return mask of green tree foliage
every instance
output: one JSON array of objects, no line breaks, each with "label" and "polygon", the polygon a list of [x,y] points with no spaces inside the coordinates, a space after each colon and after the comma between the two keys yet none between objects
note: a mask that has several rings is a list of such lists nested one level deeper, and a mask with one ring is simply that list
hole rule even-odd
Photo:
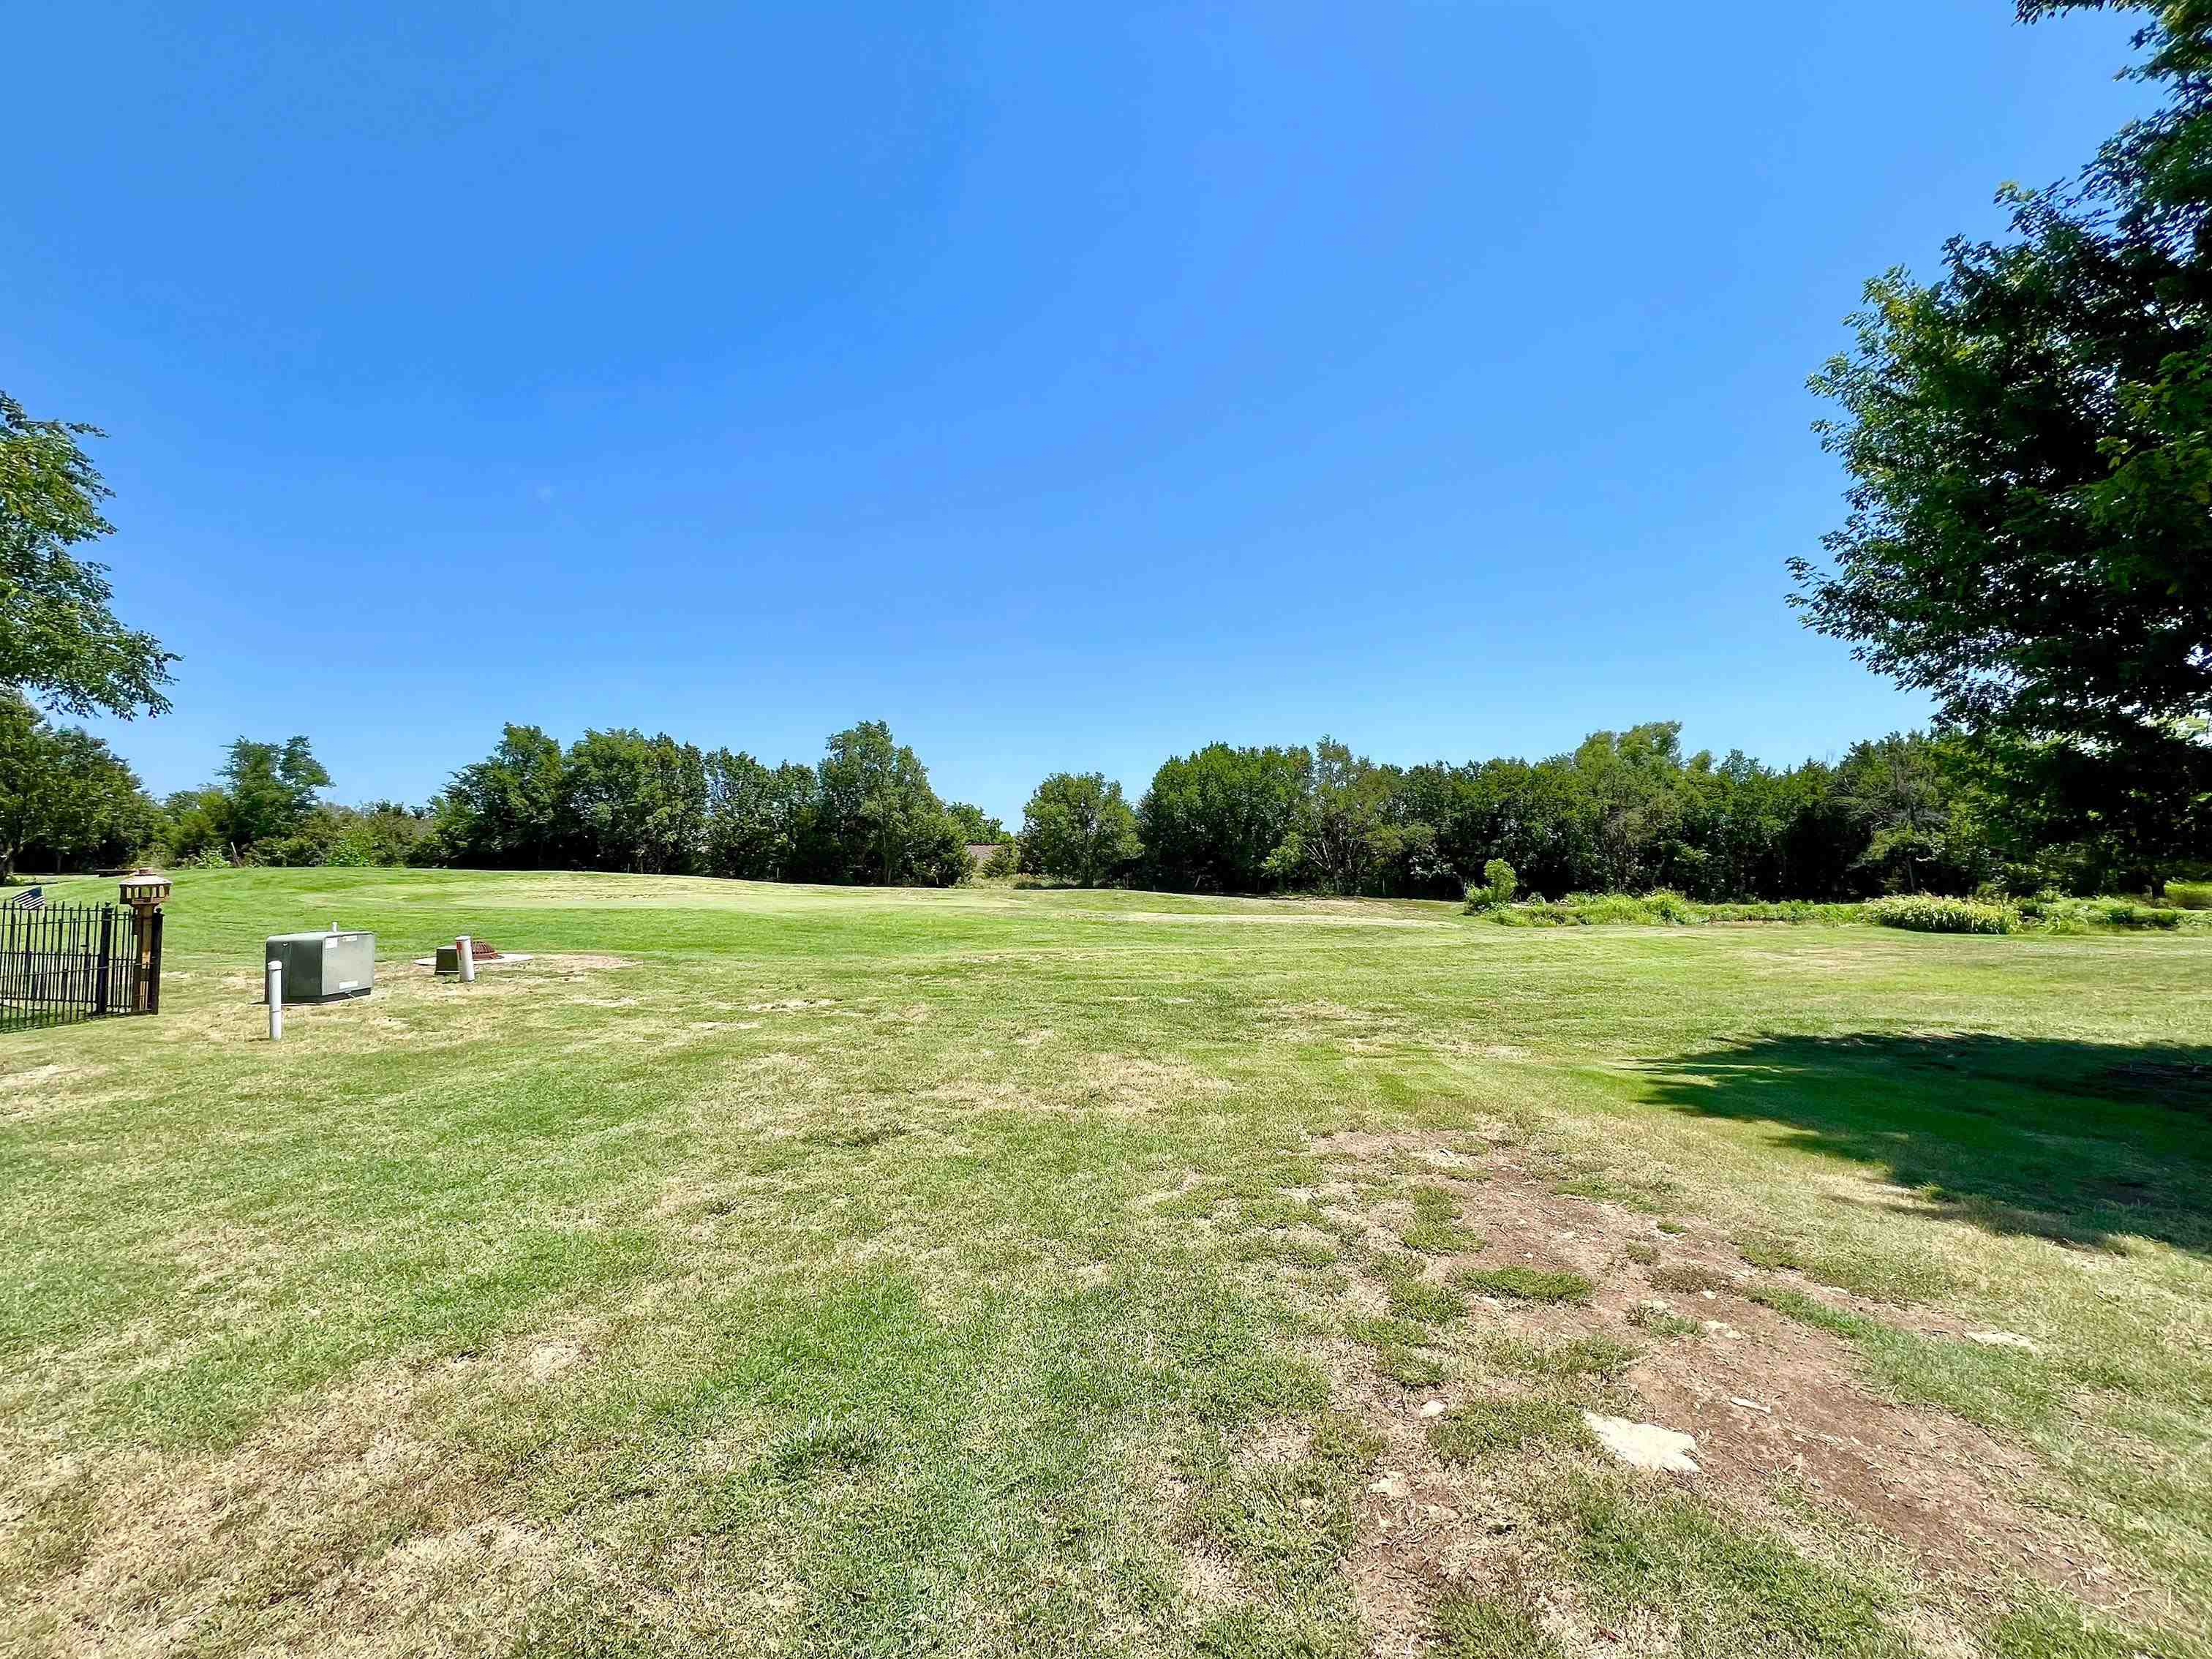
[{"label": "green tree foliage", "polygon": [[337,866],[399,866],[434,861],[434,830],[429,810],[385,799],[356,807],[326,806],[319,810],[313,824],[314,863]]},{"label": "green tree foliage", "polygon": [[227,835],[228,823],[222,791],[210,785],[197,789],[174,792],[161,802],[159,846],[161,859],[167,863],[229,862],[233,853]]},{"label": "green tree foliage", "polygon": [[79,729],[54,727],[18,694],[0,690],[0,881],[12,880],[18,859],[29,850],[54,868],[89,858],[125,856],[149,834],[156,814],[134,773],[100,740]]},{"label": "green tree foliage", "polygon": [[233,743],[217,782],[168,797],[151,838],[167,861],[302,866],[392,866],[435,861],[441,849],[433,811],[386,800],[356,807],[333,804],[320,798],[332,781],[303,736],[279,744],[240,738]]},{"label": "green tree foliage", "polygon": [[1124,799],[1121,786],[1097,773],[1084,775],[1059,773],[1042,781],[1024,808],[1022,844],[1027,861],[1039,873],[1091,887],[1111,878],[1140,853],[1134,814]]},{"label": "green tree foliage", "polygon": [[832,736],[817,770],[817,786],[809,848],[810,863],[819,879],[863,884],[951,884],[972,874],[972,860],[961,832],[929,785],[926,769],[910,747],[896,744],[884,722],[868,720]]},{"label": "green tree foliage", "polygon": [[[1467,896],[1483,905],[1541,895],[1670,889],[1693,902],[1858,899],[1885,893],[2133,890],[2115,881],[2134,854],[2104,827],[2050,808],[2033,820],[2017,813],[1989,745],[1954,735],[1897,734],[1856,745],[1840,760],[1775,770],[1736,754],[1683,753],[1675,723],[1654,722],[1593,734],[1569,752],[1534,762],[1513,758],[1401,768],[1376,763],[1330,738],[1309,749],[1208,747],[1164,764],[1135,814],[1103,775],[1056,775],[1038,787],[1025,813],[1020,866],[1077,882],[1133,881],[1188,890]],[[386,803],[351,809],[319,800],[329,781],[304,744],[238,744],[219,785],[171,797],[163,813],[164,855],[280,863],[446,862],[479,867],[579,867],[795,881],[948,884],[973,873],[969,846],[981,814],[939,803],[921,761],[877,721],[836,734],[817,765],[781,764],[623,730],[591,732],[568,750],[536,727],[508,726],[492,755],[459,771],[428,814]],[[993,874],[1012,874],[1014,855],[991,859]]]},{"label": "green tree foliage", "polygon": [[707,868],[714,875],[770,882],[803,878],[803,861],[812,821],[817,776],[812,768],[788,763],[772,769],[747,754],[720,750],[707,757],[708,820]]},{"label": "green tree foliage", "polygon": [[1970,891],[1996,874],[1996,858],[1978,809],[1970,750],[1960,740],[1893,734],[1881,740],[1855,745],[1838,770],[1838,785],[1841,799],[1866,844],[1851,866],[1874,890],[1883,892]]},{"label": "green tree foliage", "polygon": [[[2165,106],[2111,139],[2075,182],[2057,188],[2005,191],[2014,222],[2007,240],[1949,243],[1942,280],[1925,285],[1895,270],[1869,284],[1855,351],[1833,359],[1813,381],[1842,411],[1820,429],[1853,479],[1845,524],[1826,539],[1828,566],[1792,561],[1808,623],[1850,641],[1870,667],[1936,696],[1943,719],[1990,750],[1989,775],[2018,814],[2060,816],[2142,866],[2212,846],[2212,753],[2202,724],[2212,713],[2212,6],[2202,0],[2112,5],[2148,14],[2136,76],[2165,90]],[[2023,19],[2098,7],[2093,0],[2027,0]]]},{"label": "green tree foliage", "polygon": [[944,810],[964,842],[970,845],[1001,844],[1010,838],[1003,821],[987,814],[979,807],[969,803],[957,801],[946,804]]},{"label": "green tree foliage", "polygon": [[[2032,839],[2008,839],[1992,814],[1984,757],[1957,738],[1895,737],[1855,746],[1840,763],[1773,770],[1741,755],[1682,754],[1677,723],[1654,722],[1589,736],[1571,752],[1536,762],[1510,758],[1404,769],[1374,764],[1328,738],[1312,750],[1234,750],[1221,744],[1165,765],[1141,810],[1146,880],[1188,890],[1490,896],[1493,863],[1536,894],[1674,889],[1696,900],[1839,898],[1926,887],[1961,893],[1993,880],[2024,888],[2070,879]],[[1234,854],[1270,831],[1278,838],[1256,866],[1224,855],[1207,837],[1223,836]]]},{"label": "green tree foliage", "polygon": [[708,790],[706,759],[698,749],[663,734],[649,738],[636,730],[590,731],[568,750],[563,769],[566,823],[590,866],[638,873],[684,873],[697,868],[708,839]]},{"label": "green tree foliage", "polygon": [[1403,774],[1395,767],[1380,766],[1325,736],[1313,750],[1304,796],[1292,828],[1270,857],[1268,870],[1278,883],[1326,893],[1350,895],[1377,890],[1387,883],[1387,872],[1414,853],[1400,806]]},{"label": "green tree foliage", "polygon": [[567,749],[535,726],[507,726],[494,754],[457,772],[435,805],[435,851],[447,861],[472,867],[580,867],[650,873],[704,873],[750,879],[940,884],[963,879],[973,869],[963,836],[969,824],[939,802],[913,750],[896,744],[881,722],[868,722],[834,736],[820,764],[769,767],[745,752],[706,751],[669,737],[626,730],[592,731]]},{"label": "green tree foliage", "polygon": [[1486,861],[1483,870],[1483,884],[1478,887],[1470,887],[1467,895],[1466,908],[1471,914],[1500,908],[1512,904],[1519,890],[1518,875],[1504,860],[1493,858]]},{"label": "green tree foliage", "polygon": [[452,861],[472,867],[528,869],[559,867],[568,862],[574,843],[574,825],[568,813],[566,760],[560,743],[536,726],[508,724],[492,755],[457,772],[434,808],[440,841]]},{"label": "green tree foliage", "polygon": [[225,839],[241,848],[290,837],[299,832],[319,805],[319,792],[332,783],[329,773],[313,756],[307,738],[295,735],[281,744],[239,738],[229,746],[228,757],[219,775]]},{"label": "green tree foliage", "polygon": [[100,507],[112,494],[77,440],[102,434],[87,424],[31,419],[18,402],[0,392],[0,687],[18,687],[51,708],[83,715],[100,709],[127,719],[141,710],[159,714],[170,707],[161,689],[171,681],[169,665],[176,660],[151,635],[127,629],[113,616],[105,566],[76,557],[71,550],[112,532]]},{"label": "green tree foliage", "polygon": [[1304,748],[1237,748],[1217,743],[1186,757],[1172,757],[1159,768],[1138,808],[1140,836],[1156,878],[1165,885],[1205,891],[1254,892],[1274,884],[1267,862],[1296,825],[1308,787],[1313,757]]}]

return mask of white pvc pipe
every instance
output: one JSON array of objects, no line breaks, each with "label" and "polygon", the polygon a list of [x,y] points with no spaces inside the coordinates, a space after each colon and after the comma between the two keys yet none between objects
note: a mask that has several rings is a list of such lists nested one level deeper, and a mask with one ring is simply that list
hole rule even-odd
[{"label": "white pvc pipe", "polygon": [[457,937],[455,943],[458,969],[462,983],[473,983],[476,977],[471,937],[465,935]]},{"label": "white pvc pipe", "polygon": [[283,972],[281,961],[272,958],[267,962],[265,975],[265,995],[268,1006],[269,1036],[272,1042],[283,1040]]}]

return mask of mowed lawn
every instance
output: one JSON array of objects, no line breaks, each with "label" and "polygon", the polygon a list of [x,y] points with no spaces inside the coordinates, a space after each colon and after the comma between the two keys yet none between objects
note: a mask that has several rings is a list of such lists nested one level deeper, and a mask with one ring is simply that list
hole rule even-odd
[{"label": "mowed lawn", "polygon": [[[1215,901],[1132,893],[841,890],[608,876],[313,870],[181,874],[171,908],[165,1012],[0,1040],[0,1652],[36,1653],[1150,1654],[2103,1656],[2203,1654],[2212,1608],[2212,938],[1935,938],[1860,928],[1510,931],[1426,903]],[[273,1046],[257,1002],[262,936],[337,922],[380,936],[374,998],[293,1013]],[[1695,1471],[1632,1469],[1597,1443],[1585,1412],[1693,1435]],[[441,982],[409,963],[462,930],[536,959]]]}]

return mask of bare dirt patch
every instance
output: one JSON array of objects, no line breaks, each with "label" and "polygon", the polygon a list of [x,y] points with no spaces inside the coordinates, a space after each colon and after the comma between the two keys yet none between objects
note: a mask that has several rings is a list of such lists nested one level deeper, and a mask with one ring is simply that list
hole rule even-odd
[{"label": "bare dirt patch", "polygon": [[[2041,1474],[2034,1458],[1955,1415],[1886,1400],[1862,1380],[1851,1344],[1747,1299],[1747,1290],[1793,1278],[1747,1269],[1729,1243],[1702,1228],[1662,1236],[1651,1218],[1611,1202],[1565,1195],[1506,1152],[1469,1161],[1465,1135],[1352,1133],[1316,1140],[1311,1149],[1358,1181],[1364,1171],[1394,1176],[1413,1162],[1460,1200],[1463,1224],[1487,1241],[1485,1249],[1422,1265],[1428,1280],[1447,1280],[1455,1266],[1565,1267],[1593,1281],[1589,1302],[1544,1304],[1474,1296],[1467,1316],[1435,1342],[1476,1362],[1437,1389],[1410,1389],[1376,1372],[1370,1351],[1347,1344],[1337,1361],[1346,1387],[1389,1443],[1385,1463],[1405,1477],[1406,1496],[1370,1492],[1350,1572],[1384,1651],[1422,1638],[1412,1610],[1435,1582],[1493,1579],[1519,1507],[1439,1464],[1420,1434],[1419,1408],[1432,1396],[1456,1401],[1497,1386],[1577,1396],[1577,1403],[1694,1436],[1700,1474],[1674,1475],[1787,1535],[1805,1528],[1775,1494],[1787,1486],[1904,1546],[1928,1577],[1978,1592],[2017,1571],[2106,1604],[2128,1582],[2089,1534],[2028,1501]],[[1544,1365],[1583,1352],[1566,1346],[1591,1337],[1626,1345],[1642,1356],[1605,1376],[1545,1375]],[[1638,1306],[1663,1308],[1709,1334],[1661,1339],[1631,1321]],[[1369,1209],[1370,1246],[1391,1243]],[[1695,1289],[1655,1291],[1651,1274]],[[1348,1300],[1371,1308],[1359,1280]],[[1869,1317],[1898,1314],[1868,1304]]]},{"label": "bare dirt patch", "polygon": [[1664,1422],[1694,1431],[1705,1467],[1716,1486],[1756,1509],[1778,1475],[1798,1476],[1814,1491],[1915,1548],[1933,1570],[1954,1572],[1969,1558],[1985,1569],[2009,1565],[2076,1592],[2110,1577],[2110,1565],[2093,1546],[2010,1496],[2032,1486],[2038,1474],[2033,1459],[1947,1413],[1901,1406],[1872,1394],[1856,1380],[1849,1351],[1838,1340],[1739,1298],[1730,1298],[1725,1322],[1743,1340],[1677,1343],[1632,1368],[1626,1378]]},{"label": "bare dirt patch", "polygon": [[633,969],[639,965],[635,961],[608,954],[584,953],[537,954],[530,963],[518,965],[533,975],[553,974],[570,975]]}]

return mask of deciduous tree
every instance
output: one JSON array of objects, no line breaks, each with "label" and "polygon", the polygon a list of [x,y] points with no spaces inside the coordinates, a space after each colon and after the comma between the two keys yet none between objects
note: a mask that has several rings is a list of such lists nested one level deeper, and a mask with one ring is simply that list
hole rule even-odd
[{"label": "deciduous tree", "polygon": [[140,711],[160,714],[170,706],[161,689],[171,682],[169,665],[176,660],[151,635],[127,628],[112,614],[106,566],[77,557],[72,550],[112,532],[100,506],[112,493],[77,441],[102,434],[84,423],[31,419],[17,401],[0,392],[0,686],[15,686],[46,707],[82,715],[100,710],[127,718]]},{"label": "deciduous tree", "polygon": [[1000,843],[1009,838],[1005,825],[999,818],[987,814],[979,807],[969,803],[956,801],[945,805],[944,811],[966,844],[979,845]]},{"label": "deciduous tree", "polygon": [[537,726],[507,724],[493,754],[456,772],[434,809],[439,837],[453,860],[477,867],[532,869],[556,866],[565,862],[573,844],[574,827],[568,804],[566,761],[561,744]]},{"label": "deciduous tree", "polygon": [[239,738],[229,746],[228,759],[220,775],[228,839],[240,849],[296,834],[319,804],[319,791],[331,785],[331,775],[313,756],[307,738],[295,735],[281,744]]},{"label": "deciduous tree", "polygon": [[1272,884],[1267,861],[1297,823],[1312,758],[1304,748],[1238,748],[1215,743],[1190,755],[1171,757],[1159,768],[1138,810],[1139,834],[1156,878],[1170,887],[1228,892],[1259,892]]},{"label": "deciduous tree", "polygon": [[714,875],[769,882],[795,878],[814,811],[817,778],[812,768],[788,763],[772,769],[747,754],[719,750],[707,757],[708,796],[708,865]]},{"label": "deciduous tree", "polygon": [[149,831],[154,813],[134,773],[102,741],[77,728],[55,728],[19,695],[0,691],[0,881],[12,880],[16,858],[27,848],[41,848],[64,858],[105,843],[134,841]]},{"label": "deciduous tree", "polygon": [[569,748],[563,766],[567,808],[589,864],[636,873],[686,873],[698,867],[708,842],[708,787],[706,759],[698,750],[664,733],[650,737],[634,728],[589,732]]},{"label": "deciduous tree", "polygon": [[1041,782],[1024,808],[1022,843],[1028,862],[1040,873],[1091,888],[1109,878],[1141,852],[1134,815],[1123,797],[1121,785],[1097,773],[1081,775],[1058,773]]},{"label": "deciduous tree", "polygon": [[[2177,853],[2212,844],[2212,754],[2199,724],[2212,714],[2212,6],[2201,0],[2112,6],[2148,13],[2137,76],[2166,90],[2166,105],[2117,135],[2070,185],[2004,192],[2014,222],[2008,239],[1950,242],[1940,281],[1924,284],[1896,270],[1869,284],[1854,350],[1832,359],[1812,383],[1841,408],[1820,430],[1851,476],[1848,518],[1826,541],[1827,564],[1791,561],[1807,623],[1851,643],[1870,667],[1935,696],[1946,722],[2034,760],[2002,774],[2031,790],[2065,779],[2142,840]],[[2027,0],[2024,19],[2096,5]]]},{"label": "deciduous tree", "polygon": [[896,744],[884,722],[866,721],[833,736],[817,768],[817,800],[810,838],[813,863],[823,878],[834,881],[884,884],[949,884],[965,878],[974,867],[960,833],[929,784],[927,770],[910,747]]}]

